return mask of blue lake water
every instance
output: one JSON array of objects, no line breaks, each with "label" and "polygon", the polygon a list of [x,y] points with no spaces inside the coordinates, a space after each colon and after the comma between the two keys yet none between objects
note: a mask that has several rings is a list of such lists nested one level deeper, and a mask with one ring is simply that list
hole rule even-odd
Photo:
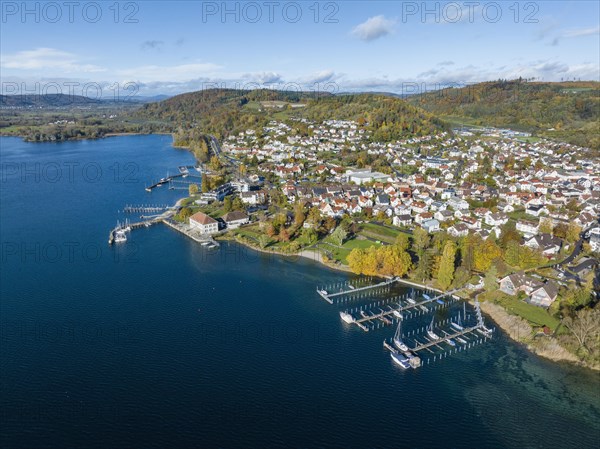
[{"label": "blue lake water", "polygon": [[125,245],[108,247],[108,230],[128,216],[120,212],[126,204],[162,204],[175,202],[184,193],[162,187],[148,194],[143,187],[194,160],[188,152],[172,148],[170,136],[125,136],[93,141],[33,144],[13,138],[0,138],[2,263],[0,291],[0,446],[13,448],[72,447],[273,447],[574,448],[597,447],[600,441],[600,385],[597,373],[540,359],[498,333],[491,342],[416,370],[404,372],[393,365],[381,342],[393,334],[391,327],[366,333],[341,323],[337,308],[326,303],[315,293],[315,286],[347,280],[348,275],[326,269],[307,259],[273,257],[227,243],[213,253],[163,225],[133,231]]}]

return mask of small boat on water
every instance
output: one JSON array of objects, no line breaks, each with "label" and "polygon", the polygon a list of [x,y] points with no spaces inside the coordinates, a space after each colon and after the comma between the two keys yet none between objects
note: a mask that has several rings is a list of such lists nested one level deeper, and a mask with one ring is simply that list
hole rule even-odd
[{"label": "small boat on water", "polygon": [[423,294],[423,296],[426,300],[430,300],[431,298],[429,295],[425,294]]},{"label": "small boat on water", "polygon": [[354,318],[351,314],[341,311],[339,313],[342,320],[347,323],[350,324],[354,322],[355,320]]},{"label": "small boat on water", "polygon": [[409,351],[409,349],[403,341],[402,342],[401,331],[402,321],[400,321],[394,335],[393,342],[394,344],[400,351],[405,352]]},{"label": "small boat on water", "polygon": [[407,369],[411,367],[409,360],[403,355],[399,353],[391,352],[391,357],[394,362],[403,369]]},{"label": "small boat on water", "polygon": [[462,331],[464,330],[464,326],[463,328],[460,315],[460,312],[458,316],[457,322],[451,322],[451,326],[460,331]]},{"label": "small boat on water", "polygon": [[407,301],[411,304],[413,305],[417,303],[416,302],[414,299],[410,298],[408,298]]},{"label": "small boat on water", "polygon": [[429,312],[429,309],[426,307],[422,305],[419,306],[419,307],[422,311],[426,313]]},{"label": "small boat on water", "polygon": [[458,330],[460,331],[464,330],[464,327],[457,323],[451,322],[452,327],[453,327]]},{"label": "small boat on water", "polygon": [[455,347],[456,345],[456,343],[451,339],[447,339],[446,341],[450,346]]},{"label": "small boat on water", "polygon": [[458,337],[455,339],[459,342],[463,344],[467,344],[468,342],[464,339],[460,337]]},{"label": "small boat on water", "polygon": [[428,329],[427,334],[432,340],[438,340],[441,338],[431,330],[429,330]]},{"label": "small boat on water", "polygon": [[432,318],[432,320],[430,324],[427,329],[427,335],[433,340],[439,340],[440,338],[438,335],[433,332],[433,326],[434,318]]},{"label": "small boat on water", "polygon": [[127,240],[127,238],[125,230],[121,229],[119,229],[115,231],[114,240],[116,243],[120,243],[128,241]]},{"label": "small boat on water", "polygon": [[441,305],[444,305],[445,304],[444,301],[440,300],[442,299],[437,299],[436,302]]},{"label": "small boat on water", "polygon": [[403,317],[400,311],[396,310],[394,310],[393,313],[394,316],[400,319],[404,318]]}]

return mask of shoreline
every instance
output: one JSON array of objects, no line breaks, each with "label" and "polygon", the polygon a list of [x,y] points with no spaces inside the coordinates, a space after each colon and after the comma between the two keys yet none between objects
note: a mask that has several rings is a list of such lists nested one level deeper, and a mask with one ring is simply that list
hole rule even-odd
[{"label": "shoreline", "polygon": [[554,336],[538,335],[533,335],[533,329],[529,323],[524,319],[516,315],[512,315],[499,305],[488,301],[480,301],[481,310],[501,329],[505,332],[508,337],[516,343],[522,345],[530,352],[545,359],[555,362],[566,362],[570,364],[600,372],[600,365],[591,365],[581,360],[575,355],[563,347]]},{"label": "shoreline", "polygon": [[[531,353],[553,362],[566,362],[570,364],[600,372],[600,366],[592,366],[580,360],[573,354],[561,346],[554,336],[533,336],[533,329],[527,321],[516,315],[511,315],[500,305],[486,301],[480,301],[482,312],[515,343],[523,346]],[[223,240],[231,241],[258,252],[288,257],[302,257],[307,258],[327,268],[348,273],[353,273],[347,266],[324,263],[320,253],[306,249],[292,254],[258,248],[240,240],[222,235]],[[442,293],[442,291],[432,286],[422,284],[406,279],[400,278],[397,282],[421,289],[430,289]],[[463,298],[466,302],[473,303],[469,298]]]}]

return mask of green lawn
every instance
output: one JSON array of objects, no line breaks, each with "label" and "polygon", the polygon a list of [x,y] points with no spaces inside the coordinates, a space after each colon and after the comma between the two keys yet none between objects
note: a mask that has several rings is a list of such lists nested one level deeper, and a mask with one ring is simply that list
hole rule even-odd
[{"label": "green lawn", "polygon": [[504,307],[507,311],[523,318],[533,325],[536,326],[547,326],[554,331],[560,324],[559,320],[550,315],[545,309],[529,304],[515,297],[511,297],[504,295],[499,298],[497,302]]},{"label": "green lawn", "polygon": [[388,243],[394,243],[395,239],[401,232],[400,230],[392,229],[387,227],[372,223],[365,223],[361,225],[362,229],[361,234],[371,238],[379,239]]},{"label": "green lawn", "polygon": [[[334,244],[330,245],[322,245],[322,248],[332,253],[334,257],[334,259],[344,264],[347,264],[347,257],[354,248],[360,248],[364,249],[368,248],[372,246],[379,247],[381,245],[369,240],[356,239],[352,239],[347,241],[340,247]],[[326,239],[322,242],[327,243],[333,243]]]}]

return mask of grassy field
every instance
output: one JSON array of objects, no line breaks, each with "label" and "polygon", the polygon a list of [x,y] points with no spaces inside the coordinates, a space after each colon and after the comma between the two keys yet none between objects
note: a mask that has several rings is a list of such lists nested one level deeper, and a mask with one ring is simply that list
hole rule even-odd
[{"label": "grassy field", "polygon": [[[369,240],[357,239],[353,239],[346,241],[340,248],[336,245],[332,244],[326,245],[322,245],[322,247],[333,254],[334,259],[344,264],[347,264],[347,257],[353,249],[358,248],[364,249],[368,248],[372,246],[379,247],[381,245]],[[326,238],[323,243],[330,243]]]},{"label": "grassy field", "polygon": [[502,294],[499,294],[497,298],[496,302],[504,307],[508,312],[523,318],[534,326],[547,326],[554,331],[556,330],[560,323],[558,319],[553,317],[544,309],[527,303],[514,297]]},{"label": "grassy field", "polygon": [[359,233],[367,237],[377,239],[383,241],[387,243],[394,243],[395,239],[401,232],[400,230],[392,229],[387,227],[372,223],[365,223],[361,225],[362,231]]}]

